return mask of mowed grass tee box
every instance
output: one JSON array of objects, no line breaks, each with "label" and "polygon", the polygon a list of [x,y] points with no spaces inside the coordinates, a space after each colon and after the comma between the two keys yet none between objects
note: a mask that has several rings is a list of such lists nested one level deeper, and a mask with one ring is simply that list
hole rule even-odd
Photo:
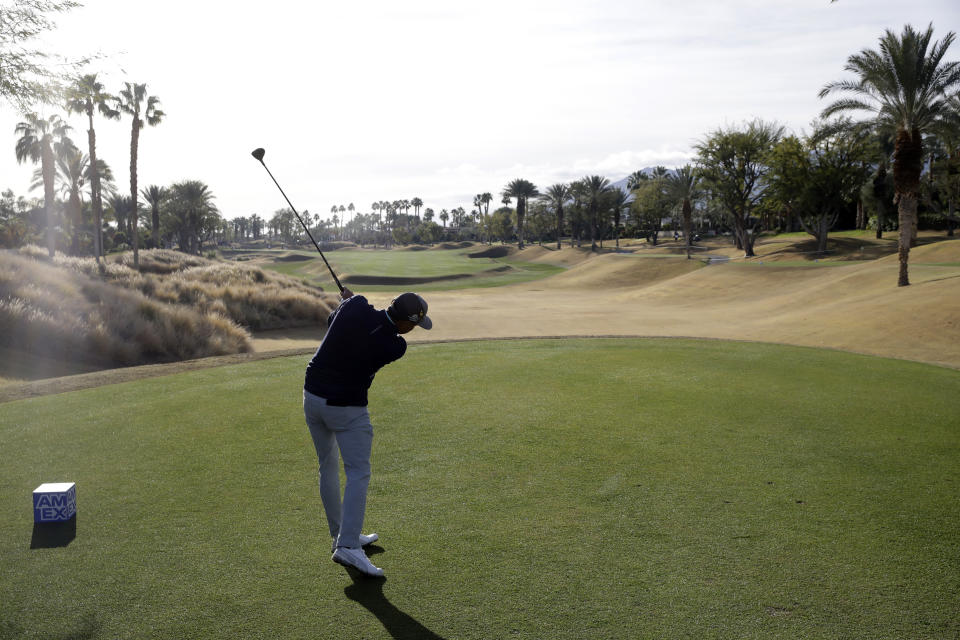
[{"label": "mowed grass tee box", "polygon": [[[316,485],[316,459],[299,405],[306,356],[274,359],[7,403],[0,418],[1,484],[11,488],[0,499],[0,627],[8,637],[68,636],[213,638],[250,637],[636,638],[743,637],[838,638],[952,637],[959,632],[954,595],[960,590],[958,482],[960,373],[945,368],[822,350],[713,340],[524,340],[411,346],[406,356],[378,373],[369,404],[375,431],[367,526],[381,535],[373,555],[387,582],[356,582],[329,558],[329,540]],[[30,550],[31,513],[25,499],[40,478],[70,478],[83,488],[83,517],[68,547]]]}]

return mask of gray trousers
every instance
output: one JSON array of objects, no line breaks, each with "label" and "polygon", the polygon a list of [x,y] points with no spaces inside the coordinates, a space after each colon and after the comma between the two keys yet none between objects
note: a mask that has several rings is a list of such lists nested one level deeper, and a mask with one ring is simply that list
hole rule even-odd
[{"label": "gray trousers", "polygon": [[[364,519],[367,492],[371,472],[370,459],[373,436],[373,430],[366,407],[328,406],[326,399],[303,391],[303,403],[305,418],[317,453],[319,464],[319,489],[329,528],[337,546],[356,548],[361,546],[359,541]],[[339,476],[339,457],[343,460],[346,482],[341,503]]]}]

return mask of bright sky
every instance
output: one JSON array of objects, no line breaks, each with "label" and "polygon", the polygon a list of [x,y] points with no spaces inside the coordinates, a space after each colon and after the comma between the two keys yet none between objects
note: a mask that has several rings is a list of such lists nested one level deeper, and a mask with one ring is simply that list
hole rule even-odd
[{"label": "bright sky", "polygon": [[[670,2],[631,0],[418,0],[225,2],[169,0],[151,7],[128,0],[87,0],[85,6],[59,18],[59,29],[45,37],[51,49],[76,56],[99,50],[105,57],[92,66],[110,91],[117,92],[124,81],[146,82],[168,116],[157,128],[145,128],[140,137],[139,185],[198,179],[208,183],[224,216],[271,215],[286,203],[250,151],[264,146],[266,162],[298,210],[330,216],[330,206],[353,203],[363,213],[375,201],[419,198],[436,211],[462,206],[469,212],[475,193],[499,194],[510,179],[526,178],[540,187],[597,173],[616,181],[638,169],[659,164],[673,167],[691,160],[693,143],[715,128],[755,117],[775,120],[800,133],[825,105],[816,95],[826,82],[846,77],[842,67],[850,54],[875,45],[886,27],[899,32],[907,22],[923,29],[933,21],[936,39],[960,28],[960,3],[953,0],[678,0]],[[116,122],[97,120],[98,156],[110,163],[122,191],[129,188],[129,121]],[[7,152],[0,153],[0,188],[26,194],[32,169],[16,165],[14,151],[17,114],[6,104],[0,106],[0,130],[8,131]],[[71,115],[74,140],[86,151],[86,119]],[[960,42],[955,42],[947,59],[960,59]]]}]

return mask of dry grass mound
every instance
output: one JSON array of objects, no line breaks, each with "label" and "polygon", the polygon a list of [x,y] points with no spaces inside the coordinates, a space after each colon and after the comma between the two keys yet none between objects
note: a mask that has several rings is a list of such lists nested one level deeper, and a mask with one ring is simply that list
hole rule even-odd
[{"label": "dry grass mound", "polygon": [[551,287],[566,288],[619,288],[628,287],[636,289],[672,279],[700,269],[705,265],[700,260],[688,260],[684,258],[644,258],[626,254],[603,254],[550,278]]},{"label": "dry grass mound", "polygon": [[[139,257],[140,264],[139,271],[143,273],[166,274],[181,271],[185,268],[206,265],[210,260],[197,256],[193,256],[176,251],[159,249],[141,251]],[[127,252],[120,255],[115,262],[133,270],[134,264],[132,252]]]},{"label": "dry grass mound", "polygon": [[485,277],[515,270],[509,264],[475,273],[439,275],[433,276],[419,276],[405,277],[397,276],[353,275],[348,274],[340,278],[342,283],[354,285],[370,285],[399,286],[418,285],[439,282]]},{"label": "dry grass mound", "polygon": [[910,255],[910,263],[947,264],[960,264],[960,237],[955,237],[928,244],[919,246],[911,250]]},{"label": "dry grass mound", "polygon": [[610,251],[592,252],[589,246],[583,247],[572,247],[565,245],[558,251],[554,245],[550,247],[542,246],[526,247],[519,258],[525,261],[549,264],[557,266],[570,267],[581,264],[601,255],[607,255]]},{"label": "dry grass mound", "polygon": [[[229,318],[217,312],[196,310],[184,305],[170,305],[151,299],[139,291],[121,288],[79,272],[9,253],[0,255],[0,349],[39,357],[37,361],[62,361],[66,370],[73,370],[78,362],[96,368],[163,362],[250,351],[249,334]],[[3,377],[30,378],[32,371],[10,371],[30,358],[4,358]]]},{"label": "dry grass mound", "polygon": [[154,272],[141,273],[128,267],[126,256],[99,269],[94,260],[57,255],[51,262],[42,249],[31,247],[18,253],[0,252],[0,348],[27,354],[29,358],[4,358],[7,368],[0,376],[16,378],[31,377],[31,371],[23,371],[23,362],[63,361],[65,372],[82,366],[97,368],[166,362],[251,351],[249,330],[284,328],[322,324],[335,304],[333,297],[294,279],[246,265],[219,262],[161,250],[141,251],[141,265]]}]

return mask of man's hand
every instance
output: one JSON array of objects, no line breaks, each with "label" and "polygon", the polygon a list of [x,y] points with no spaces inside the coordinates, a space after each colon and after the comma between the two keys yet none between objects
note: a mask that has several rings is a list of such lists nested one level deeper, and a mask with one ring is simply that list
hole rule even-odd
[{"label": "man's hand", "polygon": [[342,300],[346,300],[353,296],[353,292],[348,289],[349,288],[344,287],[341,292],[341,298]]}]

